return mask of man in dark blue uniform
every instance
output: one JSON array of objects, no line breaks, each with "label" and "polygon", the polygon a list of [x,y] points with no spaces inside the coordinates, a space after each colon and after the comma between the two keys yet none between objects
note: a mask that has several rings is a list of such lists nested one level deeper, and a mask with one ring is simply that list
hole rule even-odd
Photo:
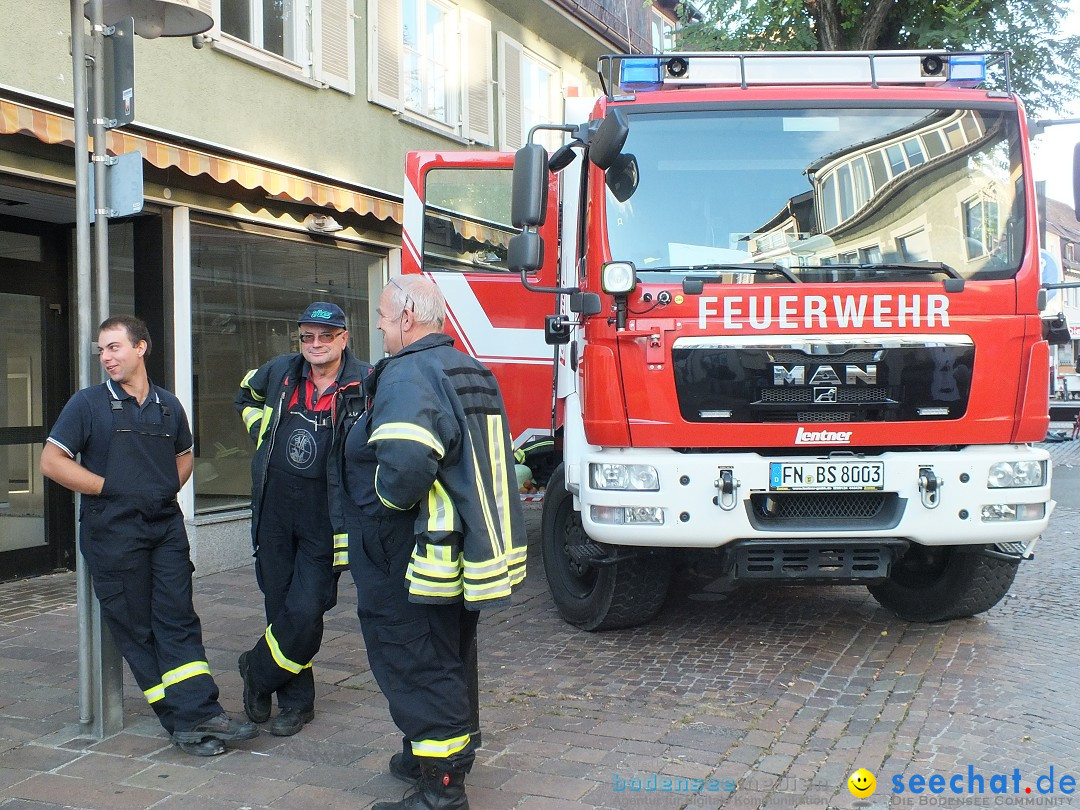
[{"label": "man in dark blue uniform", "polygon": [[145,323],[132,316],[116,316],[101,323],[98,340],[100,359],[110,380],[77,392],[65,406],[45,445],[40,464],[43,475],[83,496],[80,517],[80,548],[88,566],[104,618],[136,680],[172,740],[189,755],[211,756],[225,752],[223,741],[249,740],[259,734],[255,724],[230,719],[218,702],[218,688],[210,672],[201,638],[201,623],[193,608],[190,548],[176,494],[193,472],[192,437],[184,410],[174,395],[154,385],[148,378],[144,359],[152,346]]},{"label": "man in dark blue uniform", "polygon": [[244,683],[244,708],[250,719],[261,724],[270,718],[272,696],[276,693],[280,710],[269,730],[276,736],[292,736],[314,717],[315,688],[311,662],[321,645],[324,613],[336,604],[338,573],[347,562],[348,537],[333,524],[328,495],[337,486],[335,471],[328,471],[327,462],[335,436],[335,420],[351,399],[362,400],[361,383],[372,367],[348,352],[345,314],[335,303],[314,302],[297,318],[301,352],[282,355],[247,373],[234,402],[256,447],[252,463],[252,537],[255,550],[255,573],[264,598],[267,627],[252,648],[240,656],[239,667]]}]

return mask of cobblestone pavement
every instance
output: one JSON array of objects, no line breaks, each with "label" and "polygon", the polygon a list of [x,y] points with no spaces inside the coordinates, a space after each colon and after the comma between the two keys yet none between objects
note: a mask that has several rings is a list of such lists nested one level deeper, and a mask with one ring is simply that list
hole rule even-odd
[{"label": "cobblestone pavement", "polygon": [[[982,617],[938,625],[911,625],[880,609],[863,588],[748,586],[713,592],[705,579],[683,574],[659,619],[644,628],[598,634],[582,633],[560,621],[548,596],[538,555],[531,556],[529,578],[514,607],[482,618],[480,640],[483,746],[468,785],[473,810],[623,808],[884,808],[890,806],[958,806],[983,780],[982,806],[1080,805],[1061,777],[1080,778],[1080,654],[1076,613],[1080,598],[1079,509],[1059,507],[1033,561],[1023,564],[1010,596]],[[101,742],[81,737],[77,726],[74,579],[65,573],[0,588],[0,809],[19,808],[363,808],[373,800],[400,797],[404,787],[384,771],[400,740],[366,666],[351,580],[343,577],[339,605],[328,615],[325,647],[316,662],[317,718],[294,738],[259,737],[209,761],[188,757],[170,745],[131,679],[126,682],[125,730]],[[210,659],[229,711],[241,714],[238,653],[264,629],[253,573],[245,568],[196,579],[196,599]],[[847,775],[860,766],[877,775],[877,793],[858,801],[846,790]],[[911,793],[911,778],[958,778],[963,794]],[[1080,449],[1077,441],[1049,448],[1057,460]],[[535,542],[540,508],[530,504],[527,519]],[[905,794],[893,795],[894,777],[904,780]],[[1045,786],[1052,768],[1055,793],[1042,795]]]}]

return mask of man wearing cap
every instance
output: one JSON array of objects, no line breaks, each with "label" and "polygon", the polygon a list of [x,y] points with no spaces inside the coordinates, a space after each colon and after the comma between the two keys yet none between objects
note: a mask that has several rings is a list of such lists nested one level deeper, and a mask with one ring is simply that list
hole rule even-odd
[{"label": "man wearing cap", "polygon": [[298,318],[300,353],[284,354],[247,373],[234,402],[256,447],[252,463],[252,534],[257,582],[263,593],[267,627],[253,647],[238,658],[244,686],[244,711],[257,724],[269,720],[274,693],[280,710],[270,726],[271,734],[290,737],[314,717],[315,688],[311,662],[321,645],[324,613],[336,604],[338,574],[347,564],[348,536],[335,529],[340,522],[331,518],[328,494],[341,484],[336,470],[326,464],[344,411],[363,407],[362,380],[372,368],[348,351],[345,313],[333,302],[314,302]]}]

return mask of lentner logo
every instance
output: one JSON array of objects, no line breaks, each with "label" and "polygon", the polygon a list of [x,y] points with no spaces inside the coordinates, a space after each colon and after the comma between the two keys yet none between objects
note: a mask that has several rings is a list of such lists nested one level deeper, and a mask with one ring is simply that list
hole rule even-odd
[{"label": "lentner logo", "polygon": [[851,431],[830,431],[826,430],[816,431],[808,431],[799,426],[795,439],[795,444],[849,444],[852,433]]}]

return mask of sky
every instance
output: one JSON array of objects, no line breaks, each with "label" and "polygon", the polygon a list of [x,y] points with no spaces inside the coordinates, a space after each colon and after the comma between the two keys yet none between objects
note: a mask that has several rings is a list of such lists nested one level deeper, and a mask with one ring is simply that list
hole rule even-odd
[{"label": "sky", "polygon": [[[1080,140],[1080,123],[1051,126],[1033,141],[1033,161],[1036,180],[1045,180],[1047,197],[1072,205],[1073,201],[1072,179],[1073,171],[1073,148]],[[1075,34],[1080,33],[1080,0],[1069,0],[1070,14],[1062,27],[1064,32]],[[1078,100],[1061,118],[1080,119],[1080,100]]]}]

